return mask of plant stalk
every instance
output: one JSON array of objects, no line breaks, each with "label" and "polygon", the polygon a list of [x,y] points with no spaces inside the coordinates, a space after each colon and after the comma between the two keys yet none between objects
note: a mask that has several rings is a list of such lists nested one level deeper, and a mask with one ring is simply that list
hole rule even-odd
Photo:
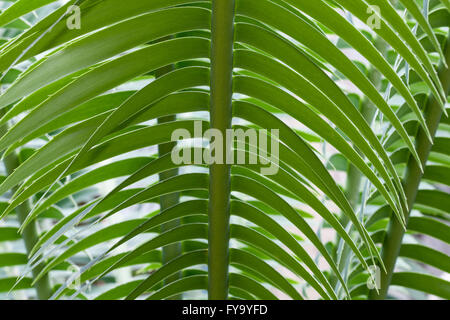
[{"label": "plant stalk", "polygon": [[[359,199],[362,180],[363,175],[354,165],[350,163],[347,172],[346,191],[346,195],[353,209],[356,210],[359,204]],[[365,98],[364,99],[361,104],[361,113],[363,117],[369,125],[373,122],[377,108],[369,99]],[[380,72],[372,66],[368,71],[368,77],[377,89],[381,90],[382,82],[382,76]],[[385,57],[387,54],[387,44],[382,38],[376,37],[374,41],[375,46]],[[341,222],[345,227],[349,221],[348,217],[342,213]],[[360,156],[364,156],[360,151]]]},{"label": "plant stalk", "polygon": [[[405,231],[394,216],[395,215],[391,215],[387,233],[382,246],[382,257],[388,273],[381,273],[381,287],[377,293],[374,289],[369,294],[369,299],[381,300],[386,298],[393,274],[397,258],[399,254],[403,238]],[[407,164],[403,184],[409,208],[412,208],[416,198],[421,180],[423,175],[415,160],[411,156]],[[430,96],[425,107],[426,123],[432,136],[434,137],[438,128],[443,112],[438,101],[434,96]],[[421,161],[424,168],[428,159],[432,146],[423,130],[419,127],[416,137],[416,148]],[[450,68],[445,68],[442,62],[439,71],[439,78],[448,97],[450,89]],[[447,65],[450,63],[450,38],[448,36],[444,52]],[[406,217],[406,223],[409,220],[410,212]]]},{"label": "plant stalk", "polygon": [[[363,179],[363,174],[353,164],[349,163],[346,182],[345,191],[346,196],[350,204],[355,211],[357,210],[360,203],[360,192]],[[344,242],[338,238],[338,243],[341,242],[343,246],[341,255],[339,258],[338,265],[339,271],[343,273],[346,277],[348,271],[352,252],[351,248]],[[361,113],[363,117],[369,125],[373,122],[377,108],[369,99],[365,98],[364,99],[361,104]],[[368,71],[368,77],[377,89],[381,90],[382,84],[382,75],[378,70],[372,67]],[[387,55],[387,49],[388,47],[385,41],[381,37],[375,37],[374,43],[375,47],[385,56]],[[351,222],[346,214],[342,213],[340,219],[341,223],[345,228]],[[337,288],[340,288],[340,284],[336,280],[335,284]],[[365,155],[358,151],[358,152],[363,158]]]},{"label": "plant stalk", "polygon": [[[162,250],[162,265],[166,264],[173,259],[181,255],[182,251],[181,242],[177,242],[172,244],[164,246]],[[159,201],[160,205],[160,212],[161,212],[179,203],[179,193],[173,193],[161,196]],[[176,142],[171,142],[158,145],[158,153],[160,157],[171,152],[176,145]],[[159,181],[162,181],[178,175],[180,171],[176,168],[160,173],[159,176]],[[169,222],[161,226],[161,232],[163,233],[180,225],[180,220],[178,219]],[[155,71],[155,77],[159,78],[175,69],[174,65],[169,65]],[[168,116],[157,118],[158,124],[169,122],[176,121],[176,115],[170,115]],[[170,283],[177,280],[181,277],[181,272],[177,272],[164,280],[164,284]],[[174,300],[178,300],[182,298],[182,295],[175,295],[170,298]],[[172,38],[171,36],[160,39],[163,41]]]},{"label": "plant stalk", "polygon": [[[32,249],[39,239],[38,226],[36,221],[31,221],[23,231],[22,235],[21,235],[26,247],[26,252],[30,253]],[[34,284],[38,300],[46,300],[50,298],[53,293],[48,273]],[[3,160],[8,176],[21,164],[18,156],[14,151],[11,154],[6,157]],[[22,224],[31,210],[31,204],[29,200],[27,200],[16,208],[15,210],[19,223]],[[32,270],[32,275],[34,279],[37,276],[45,266],[42,262]],[[1,130],[3,135],[5,132],[5,125]],[[17,188],[10,190],[14,193]]]},{"label": "plant stalk", "polygon": [[[21,235],[24,242],[27,254],[29,254],[37,242],[39,238],[38,226],[36,221],[31,221],[23,231]],[[48,273],[34,284],[38,300],[46,300],[50,298],[53,293],[50,279]],[[14,151],[4,158],[3,161],[7,175],[12,174],[20,165],[20,160],[16,152]],[[27,200],[17,207],[15,209],[18,221],[22,225],[31,210],[31,201]],[[42,262],[32,270],[32,275],[34,279],[37,276],[45,266]],[[0,136],[6,134],[9,125],[7,124],[0,127]],[[6,109],[0,110],[0,117],[6,113]],[[11,191],[13,194],[18,189],[15,187]]]},{"label": "plant stalk", "polygon": [[[211,128],[218,130],[222,133],[222,137],[226,137],[226,130],[231,128],[232,112],[232,82],[233,60],[234,24],[235,0],[212,0],[212,7],[211,79],[210,88],[211,92],[210,115]],[[209,220],[208,243],[209,247],[208,268],[208,295],[210,300],[225,300],[228,296],[228,284],[230,209],[231,177],[230,166],[224,159],[223,164],[215,163],[210,166],[209,199]],[[223,157],[227,155],[229,146],[223,143]]]}]

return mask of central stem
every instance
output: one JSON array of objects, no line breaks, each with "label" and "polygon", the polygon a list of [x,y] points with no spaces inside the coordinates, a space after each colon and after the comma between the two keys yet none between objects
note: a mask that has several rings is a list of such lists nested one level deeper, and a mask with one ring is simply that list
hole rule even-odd
[{"label": "central stem", "polygon": [[[226,137],[226,130],[231,128],[232,112],[232,82],[233,60],[234,24],[235,0],[212,0],[212,22],[211,31],[212,35],[211,52],[211,80],[210,87],[211,93],[210,116],[211,128],[217,129],[222,133],[222,137]],[[229,237],[230,219],[230,206],[231,178],[230,167],[223,158],[223,163],[215,163],[210,166],[209,207],[209,228],[208,239],[209,247],[208,270],[208,294],[210,300],[227,300],[228,292]],[[223,156],[228,155],[227,144],[223,144]]]}]

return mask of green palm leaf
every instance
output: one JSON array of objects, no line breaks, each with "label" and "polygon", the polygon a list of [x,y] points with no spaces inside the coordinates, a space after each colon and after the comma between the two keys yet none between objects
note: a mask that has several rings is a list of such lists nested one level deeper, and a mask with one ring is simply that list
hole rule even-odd
[{"label": "green palm leaf", "polygon": [[[190,297],[216,299],[280,299],[280,292],[292,299],[365,299],[395,297],[399,286],[414,296],[417,291],[449,299],[449,282],[430,273],[430,266],[448,275],[450,260],[444,249],[427,243],[428,237],[449,244],[449,141],[448,94],[450,90],[448,20],[450,9],[448,0],[430,2],[400,1],[394,5],[382,0],[322,1],[288,0],[228,0],[70,1],[63,5],[53,0],[31,1],[17,0],[0,13],[1,134],[0,143],[5,169],[0,184],[0,195],[4,195],[0,213],[0,293],[32,292],[33,287],[39,299],[164,299]],[[211,128],[226,138],[228,130],[269,130],[268,141],[277,144],[277,155],[250,139],[241,143],[222,144],[215,152],[233,152],[233,164],[216,162],[174,163],[172,152],[183,152],[197,158],[209,152],[213,138],[187,142],[171,133],[181,130],[192,137]],[[71,5],[79,6],[81,29],[71,29],[66,25]],[[368,290],[373,265],[378,265],[381,278],[380,290]],[[238,163],[239,153],[247,159],[258,156],[276,168],[275,174],[268,174],[266,163]],[[63,282],[54,274],[71,269]],[[26,251],[16,250],[21,239]],[[74,290],[72,280],[81,281]],[[371,25],[375,18],[380,27]]]}]

